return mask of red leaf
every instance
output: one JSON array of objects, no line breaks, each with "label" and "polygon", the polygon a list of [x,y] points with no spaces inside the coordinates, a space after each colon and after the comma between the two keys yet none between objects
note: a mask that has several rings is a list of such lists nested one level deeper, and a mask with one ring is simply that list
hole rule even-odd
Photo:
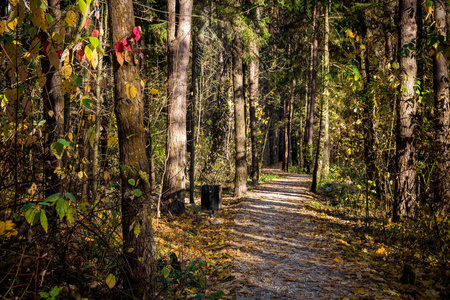
[{"label": "red leaf", "polygon": [[43,50],[46,55],[47,53],[47,48],[50,43],[49,40],[46,40],[43,45]]},{"label": "red leaf", "polygon": [[132,47],[128,39],[129,38],[125,38],[122,43],[123,43],[123,46],[125,50],[130,50],[131,52],[132,48]]},{"label": "red leaf", "polygon": [[133,33],[132,35],[136,42],[140,39],[141,35],[140,33],[141,33],[140,27],[136,27],[133,29]]},{"label": "red leaf", "polygon": [[122,43],[122,41],[118,41],[116,45],[116,55],[118,55],[124,51],[123,41]]},{"label": "red leaf", "polygon": [[57,53],[58,57],[60,57],[62,53],[62,50],[58,50]]},{"label": "red leaf", "polygon": [[90,19],[89,19],[85,22],[84,27],[86,29],[87,29],[90,23]]},{"label": "red leaf", "polygon": [[79,49],[77,52],[77,59],[80,61],[83,59],[84,55],[85,54],[83,49]]},{"label": "red leaf", "polygon": [[99,31],[96,29],[94,29],[92,33],[92,37],[94,37],[98,38],[99,36]]}]

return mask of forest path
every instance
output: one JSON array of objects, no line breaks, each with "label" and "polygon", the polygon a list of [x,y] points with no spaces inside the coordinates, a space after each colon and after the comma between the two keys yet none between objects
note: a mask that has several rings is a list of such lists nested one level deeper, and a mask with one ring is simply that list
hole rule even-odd
[{"label": "forest path", "polygon": [[230,237],[234,249],[235,265],[234,273],[238,286],[235,299],[386,299],[378,284],[362,275],[360,267],[338,255],[343,250],[338,248],[339,240],[326,229],[316,223],[319,218],[327,218],[329,222],[341,224],[344,231],[346,221],[325,214],[314,209],[310,202],[315,199],[309,189],[311,176],[285,173],[275,169],[266,169],[265,172],[280,174],[286,177],[262,184],[246,194],[246,200],[237,214]]}]

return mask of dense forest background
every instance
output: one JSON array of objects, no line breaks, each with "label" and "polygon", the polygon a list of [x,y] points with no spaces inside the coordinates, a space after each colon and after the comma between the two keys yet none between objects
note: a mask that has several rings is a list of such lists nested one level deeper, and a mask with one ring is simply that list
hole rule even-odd
[{"label": "dense forest background", "polygon": [[[158,234],[158,221],[176,226],[176,216],[186,219],[199,202],[201,184],[219,184],[237,199],[246,194],[247,187],[260,183],[262,167],[281,162],[283,171],[312,174],[312,190],[330,197],[330,208],[359,219],[364,230],[382,232],[381,238],[401,253],[401,261],[428,264],[443,272],[435,276],[448,281],[450,234],[450,113],[448,76],[450,5],[444,0],[411,1],[227,0],[208,1],[178,0],[92,0],[8,0],[0,3],[0,200],[0,295],[7,298],[56,298],[59,293],[74,297],[70,285],[78,291],[89,285],[90,297],[115,299],[131,297],[152,299],[157,293],[183,292],[173,288],[172,274],[185,269]],[[205,286],[198,277],[192,281],[177,279],[178,287],[191,284],[204,294]],[[409,263],[402,268],[408,275]]]}]

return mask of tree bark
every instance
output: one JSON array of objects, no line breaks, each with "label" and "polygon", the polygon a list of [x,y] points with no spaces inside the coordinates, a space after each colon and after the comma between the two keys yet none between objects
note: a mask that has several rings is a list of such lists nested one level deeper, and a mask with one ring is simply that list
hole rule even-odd
[{"label": "tree bark", "polygon": [[[62,166],[62,161],[53,156],[51,148],[52,143],[56,142],[59,138],[63,138],[64,134],[64,98],[61,89],[61,73],[52,66],[48,57],[42,58],[42,72],[46,74],[47,80],[43,90],[44,112],[44,117],[46,120],[45,126],[47,134],[47,138],[45,148],[45,163],[44,173],[46,185],[45,193],[46,197],[61,191],[61,183],[56,173],[54,172],[56,168]],[[49,12],[54,20],[52,27],[52,32],[59,34],[61,14],[60,7],[60,0],[51,0],[48,2]],[[52,43],[52,50],[46,50],[49,56],[51,51],[58,51],[61,45]]]},{"label": "tree bark", "polygon": [[[120,170],[122,185],[122,219],[123,241],[123,252],[127,265],[127,277],[125,281],[131,293],[137,292],[136,298],[152,298],[155,292],[156,276],[156,249],[152,228],[150,204],[150,186],[148,181],[149,167],[145,146],[144,121],[144,104],[142,100],[142,94],[140,81],[139,62],[131,61],[120,65],[114,55],[113,61],[114,77],[115,111],[118,129]],[[108,5],[110,16],[111,39],[113,45],[131,34],[135,25],[132,1],[114,0],[108,0]],[[134,96],[129,92],[132,88],[136,92]]]},{"label": "tree bark", "polygon": [[395,187],[395,199],[393,215],[393,220],[396,221],[400,220],[400,215],[406,218],[414,218],[417,204],[417,181],[416,158],[416,125],[417,103],[414,87],[416,83],[417,65],[415,55],[415,51],[407,46],[410,43],[414,43],[417,36],[416,14],[417,10],[417,0],[400,0],[399,7],[399,15],[398,36],[399,48],[401,53],[399,58],[400,68],[404,72],[401,75],[400,95],[397,99],[396,156],[396,163],[397,175]]},{"label": "tree bark", "polygon": [[191,30],[191,20],[193,0],[168,0],[168,38],[167,42],[168,76],[167,101],[167,127],[166,154],[166,167],[163,182],[163,190],[161,200],[161,211],[179,215],[185,211],[185,184],[186,162],[186,99]]},{"label": "tree bark", "polygon": [[233,40],[232,48],[233,46],[233,85],[234,95],[235,117],[235,129],[236,133],[235,138],[235,150],[236,154],[235,173],[235,184],[234,197],[240,197],[247,192],[247,174],[246,151],[245,117],[245,111],[243,79],[242,48],[241,40],[237,35]]},{"label": "tree bark", "polygon": [[312,167],[313,147],[314,114],[316,93],[317,65],[318,41],[317,34],[318,36],[318,25],[319,13],[318,4],[316,0],[314,6],[312,33],[311,50],[310,77],[309,82],[308,114],[307,114],[305,128],[305,147],[306,147],[304,159],[304,166],[306,167],[306,171],[310,172]]},{"label": "tree bark", "polygon": [[256,43],[253,40],[250,44],[250,48],[252,53],[252,59],[249,64],[249,85],[250,119],[251,141],[252,165],[251,172],[252,184],[257,185],[259,181],[259,158],[257,144],[257,127],[256,108],[258,100],[259,78],[259,49]]},{"label": "tree bark", "polygon": [[324,48],[324,67],[325,71],[324,86],[324,101],[323,105],[324,123],[324,139],[323,158],[322,173],[324,177],[328,176],[329,172],[330,158],[330,152],[329,129],[329,88],[329,76],[328,78],[329,70],[329,37],[330,33],[329,18],[329,8],[331,4],[331,0],[329,0],[326,8],[325,9],[325,25]]},{"label": "tree bark", "polygon": [[[436,173],[435,178],[435,201],[438,205],[438,213],[442,216],[447,216],[450,212],[450,113],[449,90],[449,78],[447,64],[447,60],[442,51],[439,51],[438,45],[437,52],[433,57],[434,100],[435,110],[435,128],[438,152]],[[435,30],[437,34],[444,37],[444,42],[446,39],[446,25],[444,0],[438,0],[434,2],[435,4]]]}]

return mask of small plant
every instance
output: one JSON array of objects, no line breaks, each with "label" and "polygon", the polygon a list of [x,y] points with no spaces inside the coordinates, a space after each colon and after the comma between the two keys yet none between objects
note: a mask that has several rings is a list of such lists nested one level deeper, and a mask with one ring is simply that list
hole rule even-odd
[{"label": "small plant", "polygon": [[59,294],[63,288],[64,287],[60,287],[56,286],[49,292],[51,293],[43,292],[39,292],[39,295],[44,299],[53,300],[57,299],[56,298]]}]

